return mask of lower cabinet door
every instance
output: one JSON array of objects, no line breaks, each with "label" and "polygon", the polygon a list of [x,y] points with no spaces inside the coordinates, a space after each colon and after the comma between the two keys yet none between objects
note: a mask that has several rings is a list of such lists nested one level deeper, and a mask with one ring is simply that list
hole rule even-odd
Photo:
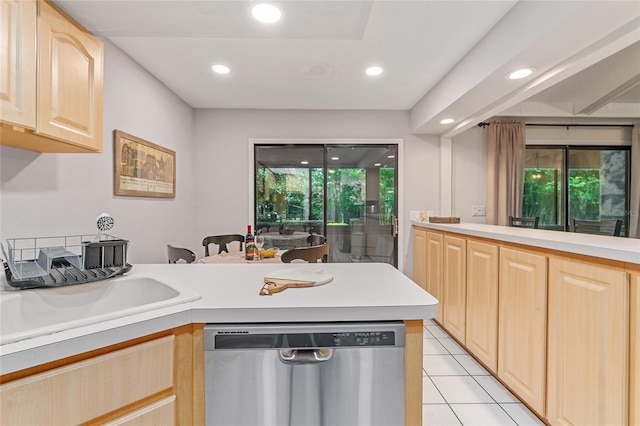
[{"label": "lower cabinet door", "polygon": [[498,256],[499,250],[497,245],[470,240],[467,240],[467,285],[466,298],[467,302],[466,309],[466,335],[465,342],[467,349],[488,367],[493,373],[497,373],[498,347]]},{"label": "lower cabinet door", "polygon": [[439,324],[443,325],[443,315],[445,308],[443,301],[443,242],[444,238],[442,233],[427,232],[427,273],[426,277],[427,281],[427,291],[439,301],[439,306],[438,315],[434,318]]},{"label": "lower cabinet door", "polygon": [[630,381],[630,389],[629,425],[640,425],[640,270],[631,274],[631,282],[630,293],[631,297],[630,326]]},{"label": "lower cabinet door", "polygon": [[545,416],[546,361],[547,269],[547,257],[524,251],[505,248],[500,248],[499,290],[499,319],[498,376],[517,394],[539,414]]},{"label": "lower cabinet door", "polygon": [[13,381],[0,385],[0,399],[2,406],[0,413],[0,425],[65,425],[86,423],[167,390],[173,387],[174,336],[167,336],[150,341]]},{"label": "lower cabinet door", "polygon": [[427,231],[423,228],[414,227],[413,232],[413,236],[414,240],[413,245],[414,254],[413,275],[413,280],[424,289],[427,290]]},{"label": "lower cabinet door", "polygon": [[466,239],[454,237],[448,235],[444,237],[444,249],[443,292],[444,299],[443,326],[454,337],[464,344],[465,340],[466,310]]},{"label": "lower cabinet door", "polygon": [[551,258],[549,265],[549,328],[548,351],[548,403],[547,418],[551,425],[626,425],[628,421],[627,407],[628,389],[629,283],[626,271],[561,259]]}]

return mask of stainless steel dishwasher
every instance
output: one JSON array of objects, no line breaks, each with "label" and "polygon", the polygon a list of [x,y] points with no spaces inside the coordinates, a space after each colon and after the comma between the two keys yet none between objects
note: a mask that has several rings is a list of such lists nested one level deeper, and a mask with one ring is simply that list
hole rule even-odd
[{"label": "stainless steel dishwasher", "polygon": [[220,426],[390,426],[404,425],[404,363],[405,331],[403,322],[252,324],[209,324],[204,328],[206,424]]}]

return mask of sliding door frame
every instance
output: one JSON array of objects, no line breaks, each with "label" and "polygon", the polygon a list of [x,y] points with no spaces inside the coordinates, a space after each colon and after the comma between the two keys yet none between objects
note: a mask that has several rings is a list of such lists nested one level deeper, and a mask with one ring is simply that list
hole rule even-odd
[{"label": "sliding door frame", "polygon": [[[397,270],[403,271],[403,266],[404,256],[402,256],[404,244],[404,236],[402,230],[404,229],[403,198],[404,185],[403,178],[404,173],[403,148],[403,138],[249,138],[248,143],[248,169],[249,174],[248,179],[249,184],[248,197],[249,214],[248,223],[255,223],[255,177],[256,173],[255,162],[255,145],[288,145],[292,144],[301,145],[397,145],[396,171],[397,187],[396,201],[397,207],[398,230],[396,255],[397,257]],[[326,199],[325,201],[325,215],[326,213]]]}]

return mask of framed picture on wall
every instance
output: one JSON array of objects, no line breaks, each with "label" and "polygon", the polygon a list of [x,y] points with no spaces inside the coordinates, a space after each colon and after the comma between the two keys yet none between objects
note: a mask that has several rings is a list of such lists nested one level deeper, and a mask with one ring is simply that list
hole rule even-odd
[{"label": "framed picture on wall", "polygon": [[176,152],[137,137],[118,130],[114,130],[114,194],[124,196],[150,197],[159,198],[175,198],[176,184]]}]

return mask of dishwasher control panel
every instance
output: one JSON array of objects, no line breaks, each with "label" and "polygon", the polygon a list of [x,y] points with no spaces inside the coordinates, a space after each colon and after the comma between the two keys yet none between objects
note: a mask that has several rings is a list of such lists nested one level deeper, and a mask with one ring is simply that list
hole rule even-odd
[{"label": "dishwasher control panel", "polygon": [[395,331],[355,331],[347,332],[297,333],[263,334],[221,333],[215,335],[215,349],[227,349],[252,348],[256,349],[309,348],[358,347],[387,346],[396,346]]},{"label": "dishwasher control panel", "polygon": [[405,347],[405,327],[401,322],[390,322],[380,323],[372,322],[367,323],[279,324],[208,324],[204,330],[204,342],[205,350],[262,349],[299,349],[357,347]]},{"label": "dishwasher control panel", "polygon": [[368,331],[364,332],[353,332],[333,333],[333,347],[346,346],[391,346],[395,345],[395,333],[392,331]]}]

